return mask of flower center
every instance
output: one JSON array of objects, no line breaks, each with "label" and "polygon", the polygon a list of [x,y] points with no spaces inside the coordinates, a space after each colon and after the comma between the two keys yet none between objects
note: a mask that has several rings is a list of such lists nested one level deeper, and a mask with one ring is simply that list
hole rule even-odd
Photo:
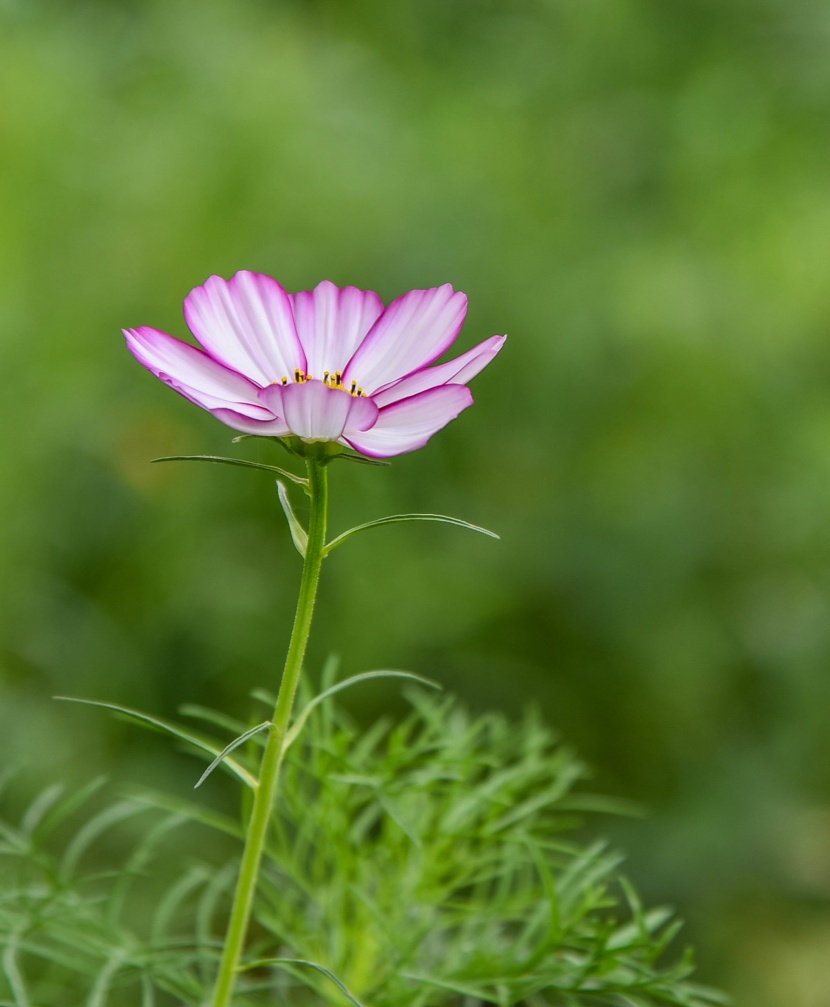
[{"label": "flower center", "polygon": [[[353,381],[348,386],[343,383],[342,375],[342,371],[337,371],[332,375],[329,371],[325,371],[323,379],[323,383],[328,387],[334,390],[342,391],[354,397],[363,397],[365,394],[362,387],[358,387],[357,382]],[[313,376],[299,369],[295,369],[293,379],[295,383],[301,384],[313,380]],[[288,376],[283,376],[280,383],[282,386],[286,386],[289,382]]]}]

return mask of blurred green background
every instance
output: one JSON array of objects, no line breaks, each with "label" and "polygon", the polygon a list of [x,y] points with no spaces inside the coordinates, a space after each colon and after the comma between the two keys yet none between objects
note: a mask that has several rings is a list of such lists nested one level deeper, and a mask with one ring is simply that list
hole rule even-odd
[{"label": "blurred green background", "polygon": [[[213,452],[283,462],[273,444],[229,444],[232,432],[152,378],[125,352],[120,327],[147,323],[184,337],[181,299],[208,276],[248,268],[273,274],[291,291],[328,279],[377,290],[384,299],[449,280],[471,298],[460,350],[498,331],[511,334],[502,356],[473,383],[477,404],[421,452],[397,459],[389,470],[340,464],[333,476],[333,529],[400,510],[445,511],[499,530],[501,543],[434,526],[393,526],[348,545],[328,563],[309,666],[338,651],[346,674],[377,667],[405,667],[437,678],[477,707],[519,710],[532,700],[596,768],[596,788],[646,805],[646,818],[608,824],[608,834],[629,852],[629,873],[652,901],[673,903],[688,920],[685,937],[699,947],[700,978],[757,1007],[822,1007],[830,1001],[830,545],[830,10],[819,0],[451,0],[54,2],[0,1],[0,336],[2,343],[0,730],[3,762],[28,761],[27,779],[85,780],[104,766],[116,779],[187,788],[198,763],[171,755],[167,743],[93,712],[51,703],[53,692],[98,697],[169,715],[185,700],[246,712],[249,689],[273,682],[288,634],[299,573],[271,480],[259,473],[208,466],[150,466],[157,454]],[[357,714],[367,719],[399,706],[394,685],[350,697]]]}]

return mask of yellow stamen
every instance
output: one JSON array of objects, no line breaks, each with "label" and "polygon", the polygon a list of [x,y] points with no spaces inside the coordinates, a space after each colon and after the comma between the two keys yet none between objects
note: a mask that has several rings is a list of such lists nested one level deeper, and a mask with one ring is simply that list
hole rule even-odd
[{"label": "yellow stamen", "polygon": [[[346,387],[343,382],[342,371],[337,371],[333,374],[329,371],[325,371],[322,381],[328,387],[335,390],[341,390],[354,397],[364,397],[365,395],[363,388],[358,386],[356,380],[351,382],[350,387]],[[294,372],[294,382],[299,384],[306,383],[313,380],[312,374],[303,371],[297,367]],[[283,387],[289,383],[289,379],[284,376],[281,380]]]}]

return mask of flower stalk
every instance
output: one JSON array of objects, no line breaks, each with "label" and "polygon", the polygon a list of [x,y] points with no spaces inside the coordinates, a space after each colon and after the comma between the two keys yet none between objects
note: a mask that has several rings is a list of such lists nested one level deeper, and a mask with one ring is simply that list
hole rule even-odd
[{"label": "flower stalk", "polygon": [[308,480],[307,490],[311,501],[307,543],[298,600],[291,637],[248,825],[246,840],[222,957],[211,1003],[213,1007],[229,1007],[241,961],[263,852],[276,797],[286,738],[310,631],[322,563],[325,555],[328,497],[327,458],[322,450],[318,455],[307,445],[306,461]]}]

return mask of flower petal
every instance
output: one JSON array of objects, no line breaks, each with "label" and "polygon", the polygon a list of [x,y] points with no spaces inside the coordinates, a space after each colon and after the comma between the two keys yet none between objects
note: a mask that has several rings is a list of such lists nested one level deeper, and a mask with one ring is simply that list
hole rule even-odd
[{"label": "flower petal", "polygon": [[344,430],[344,436],[350,436],[352,432],[356,431],[360,432],[368,430],[376,423],[379,415],[379,410],[375,402],[370,398],[362,396],[350,396],[351,406]]},{"label": "flower petal", "polygon": [[293,374],[295,369],[306,370],[306,360],[296,329],[289,297],[277,281],[265,275],[240,270],[230,281],[212,275],[203,286],[195,288],[185,300],[184,312],[187,323],[198,340],[213,357],[263,385]]},{"label": "flower petal", "polygon": [[277,382],[259,390],[258,397],[261,403],[266,407],[275,415],[280,416],[284,416],[284,406],[282,397],[283,387]]},{"label": "flower petal", "polygon": [[266,420],[253,419],[235,410],[228,408],[216,408],[210,410],[215,417],[232,428],[242,432],[258,436],[281,437],[287,436],[290,432],[287,425],[283,419],[272,417]]},{"label": "flower petal", "polygon": [[326,370],[333,374],[337,371],[342,371],[383,310],[383,303],[377,294],[350,286],[341,289],[329,281],[323,281],[312,291],[300,292],[289,296],[293,310],[298,335],[306,355],[307,369],[314,377],[322,379]]},{"label": "flower petal", "polygon": [[138,361],[154,374],[190,400],[210,411],[216,407],[232,407],[245,415],[262,419],[271,419],[270,415],[258,402],[258,387],[240,374],[218,362],[201,350],[164,332],[143,326],[124,331],[128,347]]},{"label": "flower petal", "polygon": [[381,315],[353,356],[344,371],[344,381],[355,381],[364,388],[367,394],[430,363],[442,354],[452,344],[462,325],[466,313],[467,299],[463,293],[455,292],[450,284],[425,290],[413,290],[394,301]]},{"label": "flower petal", "polygon": [[276,411],[278,399],[282,402],[282,414],[292,434],[308,441],[327,440],[335,441],[339,439],[346,428],[359,432],[372,425],[378,414],[377,408],[370,400],[353,396],[341,390],[332,389],[317,379],[307,382],[290,384],[286,386],[274,386],[262,390],[262,397],[269,407]]},{"label": "flower petal", "polygon": [[442,364],[423,368],[373,394],[374,402],[381,408],[434,387],[446,384],[465,384],[479,373],[495,356],[500,350],[507,336],[496,336],[491,337],[460,356]]},{"label": "flower petal", "polygon": [[348,432],[344,437],[358,452],[374,457],[386,457],[411,451],[423,446],[433,434],[442,428],[473,402],[472,395],[466,385],[448,384],[430,389],[381,409],[376,423],[367,431],[358,433]]}]

